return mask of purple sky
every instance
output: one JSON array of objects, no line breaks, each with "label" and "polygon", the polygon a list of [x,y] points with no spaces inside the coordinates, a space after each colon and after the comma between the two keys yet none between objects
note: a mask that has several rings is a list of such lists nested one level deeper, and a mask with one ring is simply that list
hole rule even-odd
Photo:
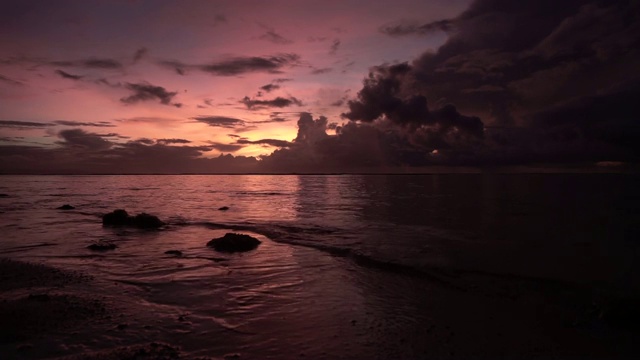
[{"label": "purple sky", "polygon": [[637,163],[640,156],[639,112],[635,103],[640,91],[640,5],[634,1],[567,0],[560,3],[556,1],[464,0],[376,1],[28,1],[4,1],[0,21],[0,171],[4,173],[279,172],[368,171],[422,169],[435,165],[469,166],[547,164],[606,164]]}]

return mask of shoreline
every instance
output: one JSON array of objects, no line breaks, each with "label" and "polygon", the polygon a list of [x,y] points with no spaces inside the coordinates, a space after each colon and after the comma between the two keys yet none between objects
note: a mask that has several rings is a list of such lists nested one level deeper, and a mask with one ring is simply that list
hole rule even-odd
[{"label": "shoreline", "polygon": [[[624,359],[634,356],[634,342],[640,339],[638,332],[610,327],[602,318],[602,309],[591,307],[592,295],[565,288],[556,288],[532,280],[510,279],[475,274],[461,276],[466,289],[449,288],[425,279],[407,279],[412,284],[421,286],[408,302],[417,306],[416,319],[429,319],[429,323],[394,319],[393,313],[403,314],[404,302],[386,301],[377,313],[355,311],[334,332],[346,334],[337,343],[359,345],[344,349],[338,357],[346,359],[374,358],[387,359],[408,356],[415,358],[546,358],[550,356],[557,358]],[[170,321],[180,325],[166,326],[167,319],[147,305],[140,304],[132,290],[116,284],[109,285],[89,275],[41,264],[0,258],[0,315],[4,320],[0,325],[0,351],[6,359],[197,359],[228,358],[254,358],[257,354],[250,348],[224,347],[225,340],[213,336],[217,356],[200,355],[204,352],[201,333],[196,336],[190,328],[198,326],[198,314],[182,315]],[[332,340],[309,338],[308,350],[273,348],[274,353],[264,353],[264,358],[335,358],[338,354],[318,352]],[[375,270],[361,272],[362,281],[395,286],[386,290],[388,300],[407,291],[402,284],[393,284],[403,279],[399,274]],[[260,339],[262,335],[230,326],[222,334]],[[190,347],[201,350],[182,352],[180,343],[190,343]],[[333,258],[348,267],[357,265],[339,258]],[[367,338],[380,340],[379,344],[369,343]],[[171,338],[180,339],[177,344],[170,343]],[[120,293],[115,293],[116,287],[120,287]]]}]

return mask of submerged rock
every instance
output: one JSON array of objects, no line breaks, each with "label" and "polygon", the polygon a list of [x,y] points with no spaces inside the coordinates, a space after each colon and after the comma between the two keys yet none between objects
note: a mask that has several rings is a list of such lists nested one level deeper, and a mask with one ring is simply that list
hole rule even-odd
[{"label": "submerged rock", "polygon": [[224,211],[229,210],[229,207],[228,206],[224,206],[222,207],[221,207],[217,210]]},{"label": "submerged rock", "polygon": [[95,243],[88,246],[86,247],[89,249],[95,251],[104,251],[113,250],[117,248],[118,247],[114,244],[110,243]]},{"label": "submerged rock", "polygon": [[64,205],[63,205],[57,208],[59,210],[70,210],[75,209],[75,207],[71,205],[67,204],[66,204]]},{"label": "submerged rock", "polygon": [[207,243],[207,246],[213,248],[217,251],[224,252],[244,252],[256,249],[261,242],[261,241],[251,236],[245,234],[231,233],[227,233],[222,237],[213,239]]},{"label": "submerged rock", "polygon": [[182,252],[178,250],[168,250],[163,253],[169,255],[182,256]]},{"label": "submerged rock", "polygon": [[110,213],[103,215],[102,220],[103,226],[128,226],[146,229],[156,229],[166,224],[159,219],[159,218],[153,215],[142,213],[135,216],[130,216],[124,209],[117,209]]}]

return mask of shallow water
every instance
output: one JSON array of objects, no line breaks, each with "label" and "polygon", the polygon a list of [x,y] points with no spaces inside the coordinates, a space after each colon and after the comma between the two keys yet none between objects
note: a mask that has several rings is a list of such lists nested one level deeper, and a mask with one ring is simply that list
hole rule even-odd
[{"label": "shallow water", "polygon": [[[129,338],[175,340],[192,355],[222,356],[234,352],[260,358],[286,358],[304,356],[335,358],[391,358],[425,353],[424,336],[414,338],[438,317],[436,308],[424,309],[426,303],[438,307],[447,302],[428,295],[438,287],[464,292],[479,285],[460,274],[491,274],[527,279],[543,279],[633,294],[639,290],[640,189],[638,176],[605,174],[443,174],[435,175],[347,175],[325,176],[298,175],[170,176],[0,176],[0,192],[9,196],[0,198],[0,256],[45,263],[93,274],[103,285],[105,295],[113,297],[122,288],[123,303],[130,302]],[[117,208],[154,214],[169,224],[157,232],[102,227],[100,216]],[[205,246],[208,241],[234,229],[260,238],[263,242],[256,251],[243,254],[220,254]],[[116,345],[123,341],[117,336],[92,336],[93,347]],[[113,251],[95,252],[85,248],[96,241],[110,241],[119,247]],[[431,341],[441,345],[435,353],[451,354],[440,338]],[[181,250],[182,258],[163,254],[168,250]],[[75,210],[55,210],[64,203],[75,206]]]}]

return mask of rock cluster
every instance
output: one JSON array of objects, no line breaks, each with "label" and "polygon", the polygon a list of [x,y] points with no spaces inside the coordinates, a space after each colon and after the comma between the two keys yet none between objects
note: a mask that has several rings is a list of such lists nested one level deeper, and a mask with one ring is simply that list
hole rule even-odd
[{"label": "rock cluster", "polygon": [[104,215],[102,219],[103,226],[115,226],[113,227],[127,226],[145,229],[156,229],[166,224],[156,216],[144,213],[141,213],[135,216],[131,216],[124,209],[119,209]]}]

